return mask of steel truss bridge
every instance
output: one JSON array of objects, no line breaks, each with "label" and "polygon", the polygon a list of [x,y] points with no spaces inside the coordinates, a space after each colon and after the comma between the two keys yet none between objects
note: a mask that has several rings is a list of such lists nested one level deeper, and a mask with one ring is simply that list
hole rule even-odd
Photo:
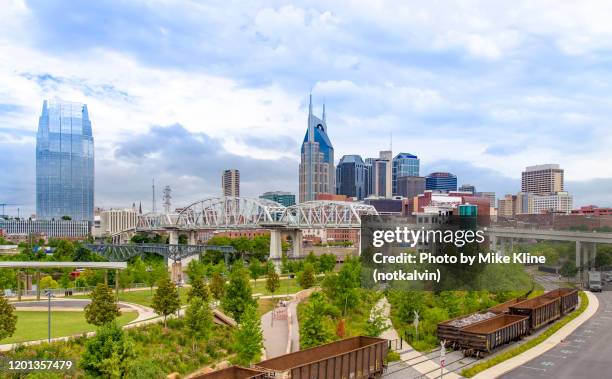
[{"label": "steel truss bridge", "polygon": [[169,260],[176,261],[181,261],[186,258],[193,256],[202,254],[209,250],[218,251],[223,253],[226,260],[229,255],[236,253],[235,249],[231,246],[195,245],[181,245],[159,244],[88,244],[86,247],[97,254],[104,257],[112,262],[124,262],[135,256],[141,256],[146,253],[152,253],[160,255]]},{"label": "steel truss bridge", "polygon": [[197,230],[225,230],[248,229],[277,229],[360,228],[362,215],[379,215],[373,206],[355,202],[333,201],[314,201],[306,202],[287,207],[270,200],[255,198],[224,196],[201,200],[190,204],[175,214],[158,214],[150,213],[139,216],[135,228],[127,231],[152,231],[169,229],[190,231]]}]

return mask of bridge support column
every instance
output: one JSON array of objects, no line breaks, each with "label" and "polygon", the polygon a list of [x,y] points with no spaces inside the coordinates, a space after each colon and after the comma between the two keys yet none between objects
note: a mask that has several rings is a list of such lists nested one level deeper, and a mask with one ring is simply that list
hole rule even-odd
[{"label": "bridge support column", "polygon": [[197,241],[197,232],[195,231],[189,231],[188,234],[188,245],[196,245]]},{"label": "bridge support column", "polygon": [[597,245],[595,242],[591,243],[589,254],[590,253],[589,261],[589,265],[591,269],[594,269],[595,267],[595,263],[597,252]]},{"label": "bridge support column", "polygon": [[171,272],[171,280],[176,283],[178,283],[182,282],[182,262],[180,261],[171,261],[172,265],[169,267]]},{"label": "bridge support column", "polygon": [[176,245],[178,244],[179,236],[178,230],[170,230],[168,231],[169,237],[169,244],[172,245]]},{"label": "bridge support column", "polygon": [[294,258],[301,257],[303,254],[302,247],[303,239],[303,235],[301,229],[297,229],[292,231],[291,230],[292,248],[292,255]]},{"label": "bridge support column", "polygon": [[581,243],[580,241],[576,241],[575,256],[576,263],[576,267],[580,269],[580,268],[582,264],[582,258],[581,254],[582,250],[581,247]]},{"label": "bridge support column", "polygon": [[282,243],[282,234],[280,230],[272,229],[270,235],[270,246],[269,259],[274,263],[276,271],[279,273],[281,272]]}]

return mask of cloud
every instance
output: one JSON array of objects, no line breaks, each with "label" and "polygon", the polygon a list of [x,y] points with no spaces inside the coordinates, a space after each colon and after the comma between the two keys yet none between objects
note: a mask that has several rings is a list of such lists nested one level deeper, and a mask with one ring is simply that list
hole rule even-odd
[{"label": "cloud", "polygon": [[[565,168],[567,182],[585,183],[612,176],[608,147],[612,142],[611,80],[612,27],[608,19],[612,6],[608,3],[561,1],[552,6],[546,2],[518,1],[505,8],[487,1],[445,3],[370,1],[354,0],[276,3],[98,1],[77,3],[58,0],[7,0],[0,15],[0,143],[4,150],[31,158],[42,99],[56,97],[88,103],[96,142],[98,201],[122,205],[149,195],[150,177],[176,184],[176,196],[215,192],[220,167],[241,164],[249,170],[267,170],[268,162],[286,162],[286,167],[296,167],[300,143],[305,133],[309,91],[313,92],[317,115],[325,101],[330,136],[337,156],[357,153],[370,158],[389,146],[392,132],[394,150],[418,153],[424,167],[433,167],[444,161],[450,171],[459,172],[479,188],[499,188],[499,192],[512,192],[524,166],[541,163],[558,163]],[[243,187],[254,194],[270,189],[296,190],[297,176],[292,168],[279,178],[254,179]],[[25,186],[21,159],[0,161],[0,171],[14,183]],[[603,185],[590,189],[604,202]],[[210,170],[192,157],[208,162]],[[157,146],[161,139],[168,141],[168,146]],[[251,160],[264,166],[249,166]]]}]

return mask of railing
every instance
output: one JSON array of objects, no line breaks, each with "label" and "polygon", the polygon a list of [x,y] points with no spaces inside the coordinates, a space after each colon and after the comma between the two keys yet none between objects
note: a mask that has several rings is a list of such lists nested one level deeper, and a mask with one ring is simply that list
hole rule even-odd
[{"label": "railing", "polygon": [[[90,293],[96,286],[87,286],[85,287],[57,288],[49,289],[45,289],[41,288],[40,291],[41,297],[44,297],[44,291],[50,291],[54,297],[61,297],[79,295],[85,295]],[[124,290],[136,289],[145,288],[150,288],[149,284],[143,283],[133,283],[129,288],[121,289]],[[26,290],[22,289],[21,294],[22,297],[32,296],[36,296],[38,291],[35,289]],[[18,297],[17,291],[9,289],[5,289],[4,292],[5,297],[11,298]],[[70,293],[70,295],[65,294]]]}]

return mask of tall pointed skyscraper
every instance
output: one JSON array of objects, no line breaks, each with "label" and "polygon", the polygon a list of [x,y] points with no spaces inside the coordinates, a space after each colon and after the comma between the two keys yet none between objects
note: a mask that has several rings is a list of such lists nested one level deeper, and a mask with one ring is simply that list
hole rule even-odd
[{"label": "tall pointed skyscraper", "polygon": [[325,113],[325,106],[323,106],[323,114],[321,119],[313,115],[312,106],[312,95],[310,95],[309,104],[308,127],[301,149],[301,161],[299,167],[299,202],[315,200],[317,194],[326,193],[324,194],[335,193],[334,149],[327,134],[327,129]]},{"label": "tall pointed skyscraper", "polygon": [[74,220],[94,221],[94,141],[87,107],[85,104],[56,100],[54,101],[44,101],[38,127],[36,153],[36,211],[38,219],[59,219],[66,216]]}]

